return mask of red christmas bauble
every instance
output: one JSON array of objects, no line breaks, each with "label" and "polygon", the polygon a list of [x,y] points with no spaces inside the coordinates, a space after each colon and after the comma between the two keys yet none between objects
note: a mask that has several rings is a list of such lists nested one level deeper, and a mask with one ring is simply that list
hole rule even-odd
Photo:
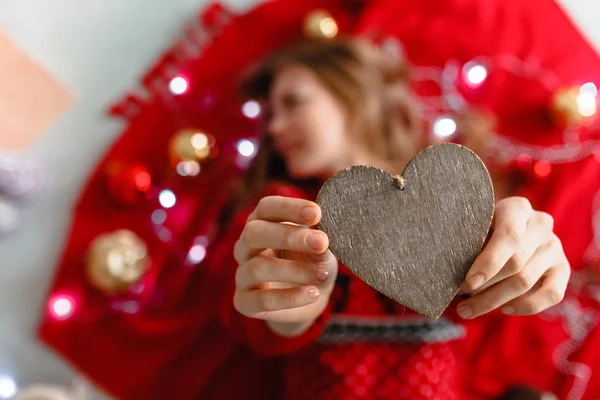
[{"label": "red christmas bauble", "polygon": [[107,165],[106,172],[106,181],[107,189],[113,199],[121,204],[130,205],[136,204],[151,187],[152,183],[152,176],[146,167],[140,164],[125,164],[116,162]]}]

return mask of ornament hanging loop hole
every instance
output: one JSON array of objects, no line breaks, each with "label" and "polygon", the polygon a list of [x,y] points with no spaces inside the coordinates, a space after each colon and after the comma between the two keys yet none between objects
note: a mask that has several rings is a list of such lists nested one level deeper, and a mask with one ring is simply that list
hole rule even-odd
[{"label": "ornament hanging loop hole", "polygon": [[398,175],[394,175],[394,183],[397,188],[402,191],[404,190],[406,182],[404,178],[402,176]]}]

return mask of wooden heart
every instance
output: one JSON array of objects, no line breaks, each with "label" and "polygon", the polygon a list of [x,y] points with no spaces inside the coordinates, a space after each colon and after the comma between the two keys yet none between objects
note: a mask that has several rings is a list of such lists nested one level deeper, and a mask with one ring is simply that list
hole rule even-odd
[{"label": "wooden heart", "polygon": [[488,171],[477,155],[465,147],[455,144],[443,143],[431,146],[418,153],[407,165],[401,176],[394,176],[377,168],[368,166],[356,166],[340,171],[325,182],[317,197],[317,203],[322,207],[322,219],[318,227],[329,236],[331,252],[356,275],[372,287],[410,309],[431,318],[438,318],[448,306],[458,291],[476,257],[480,253],[491,224],[494,206],[493,186]]}]

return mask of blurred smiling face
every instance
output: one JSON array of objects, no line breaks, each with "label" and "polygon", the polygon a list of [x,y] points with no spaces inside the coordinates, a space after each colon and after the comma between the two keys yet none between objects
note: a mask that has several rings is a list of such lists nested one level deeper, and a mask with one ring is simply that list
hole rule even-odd
[{"label": "blurred smiling face", "polygon": [[271,113],[266,132],[272,137],[276,149],[284,158],[290,175],[296,178],[320,177],[334,173],[345,165],[343,158],[348,153],[349,139],[347,133],[347,121],[345,108],[309,68],[298,66],[290,66],[279,71],[276,75],[269,94],[269,102]]}]

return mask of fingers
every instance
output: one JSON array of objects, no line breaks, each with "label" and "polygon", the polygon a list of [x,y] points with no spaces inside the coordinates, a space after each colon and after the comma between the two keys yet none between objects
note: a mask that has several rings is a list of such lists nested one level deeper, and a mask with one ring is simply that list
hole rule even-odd
[{"label": "fingers", "polygon": [[547,214],[540,212],[534,212],[527,223],[527,227],[525,235],[514,253],[500,271],[474,292],[477,293],[486,289],[501,281],[522,271],[524,267],[538,248],[547,244],[552,240],[553,236],[552,230],[553,226],[553,218]]},{"label": "fingers", "polygon": [[327,282],[330,274],[326,267],[316,264],[286,260],[259,255],[253,258],[238,268],[236,275],[236,286],[238,290],[244,290],[253,289],[259,287],[260,283],[269,282],[283,282],[298,285],[321,285]]},{"label": "fingers", "polygon": [[530,204],[526,199],[516,197],[503,200],[497,203],[495,215],[493,223],[494,231],[489,242],[475,261],[468,274],[466,280],[466,285],[468,289],[472,291],[481,287],[498,273],[511,258],[520,247],[527,230],[527,223],[533,211]]},{"label": "fingers", "polygon": [[308,200],[278,196],[269,196],[261,199],[255,209],[248,218],[248,222],[255,220],[262,220],[274,222],[290,222],[310,226],[314,226],[320,221],[321,215],[321,209],[317,204]]},{"label": "fingers", "polygon": [[[279,311],[306,306],[316,302],[320,295],[319,289],[314,286],[303,286],[294,288],[278,289],[260,289],[236,292],[234,299],[234,306],[240,313],[248,317],[273,320],[278,319],[268,314],[274,314]],[[294,318],[302,319],[301,311]]]},{"label": "fingers", "polygon": [[[279,227],[281,222],[311,226],[316,225],[321,217],[321,208],[315,203],[307,200],[275,196],[262,198],[255,209],[248,218],[247,223],[241,236],[234,246],[234,257],[238,263],[242,264],[265,249],[270,248],[278,250],[284,250],[305,251],[309,253],[322,254],[327,249],[328,243],[325,235],[319,231],[312,231],[319,236],[306,234],[302,235],[299,227],[283,229]],[[288,224],[284,224],[288,226],[295,226]],[[309,245],[307,247],[300,244]]]},{"label": "fingers", "polygon": [[268,248],[280,250],[286,250],[319,255],[325,253],[329,245],[328,237],[321,231],[285,224],[276,223],[262,220],[254,220],[249,222],[244,229],[239,240],[234,247],[234,256],[237,262],[241,265],[251,258]]},{"label": "fingers", "polygon": [[531,315],[536,314],[559,303],[563,299],[569,279],[571,269],[568,264],[564,263],[547,271],[538,287],[522,296],[506,304],[501,310],[508,315]]},{"label": "fingers", "polygon": [[482,292],[460,303],[457,310],[461,317],[467,319],[473,318],[489,312],[523,295],[532,289],[548,269],[557,259],[557,255],[550,244],[537,250],[522,270],[516,274],[502,281]]}]

